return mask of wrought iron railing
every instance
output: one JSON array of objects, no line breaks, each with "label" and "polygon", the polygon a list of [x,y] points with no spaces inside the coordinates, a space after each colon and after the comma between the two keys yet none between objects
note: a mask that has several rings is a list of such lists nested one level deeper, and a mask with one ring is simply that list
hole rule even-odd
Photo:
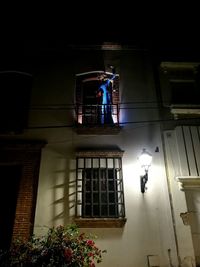
[{"label": "wrought iron railing", "polygon": [[104,124],[111,125],[119,125],[119,108],[118,104],[114,104],[90,105],[78,105],[80,104],[76,105],[76,112],[77,120],[78,124],[87,125],[106,125]]}]

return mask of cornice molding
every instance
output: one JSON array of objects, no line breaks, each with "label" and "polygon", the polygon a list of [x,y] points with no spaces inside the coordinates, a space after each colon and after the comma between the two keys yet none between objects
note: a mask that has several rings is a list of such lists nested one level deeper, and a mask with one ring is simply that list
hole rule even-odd
[{"label": "cornice molding", "polygon": [[182,191],[191,190],[199,190],[200,192],[200,176],[178,176],[180,177],[176,177],[176,179],[179,185],[179,189]]}]

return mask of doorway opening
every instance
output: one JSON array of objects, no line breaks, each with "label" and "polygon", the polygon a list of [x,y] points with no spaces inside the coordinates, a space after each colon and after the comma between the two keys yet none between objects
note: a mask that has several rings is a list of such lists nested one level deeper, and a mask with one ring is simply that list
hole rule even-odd
[{"label": "doorway opening", "polygon": [[12,165],[7,165],[1,166],[0,164],[0,238],[0,248],[4,249],[8,249],[10,246],[12,238],[14,222],[15,218],[17,199],[19,188],[20,179],[22,174],[22,167],[18,165],[16,166]]}]

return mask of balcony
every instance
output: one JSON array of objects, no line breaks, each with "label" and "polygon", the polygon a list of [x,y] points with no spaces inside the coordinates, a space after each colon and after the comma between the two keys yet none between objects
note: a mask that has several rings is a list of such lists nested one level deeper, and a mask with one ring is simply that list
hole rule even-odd
[{"label": "balcony", "polygon": [[105,135],[111,135],[118,134],[122,128],[119,124],[119,108],[118,104],[101,105],[97,105],[91,104],[93,105],[76,105],[76,120],[77,124],[76,127],[76,131],[78,134]]}]

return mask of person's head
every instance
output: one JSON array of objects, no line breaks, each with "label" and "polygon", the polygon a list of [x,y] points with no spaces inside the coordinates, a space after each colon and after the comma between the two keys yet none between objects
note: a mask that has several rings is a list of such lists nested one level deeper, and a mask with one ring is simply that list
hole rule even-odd
[{"label": "person's head", "polygon": [[106,79],[106,75],[105,74],[101,74],[99,75],[98,76],[98,80],[103,81]]}]

